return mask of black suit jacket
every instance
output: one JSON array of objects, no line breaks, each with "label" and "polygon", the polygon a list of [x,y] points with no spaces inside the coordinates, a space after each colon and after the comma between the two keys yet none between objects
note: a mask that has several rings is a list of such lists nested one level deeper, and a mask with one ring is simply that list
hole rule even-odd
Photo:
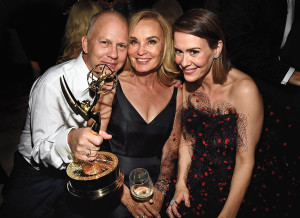
[{"label": "black suit jacket", "polygon": [[[259,77],[278,84],[280,83],[291,66],[299,70],[300,57],[298,62],[293,63],[285,56],[280,59],[277,57],[282,56],[282,51],[280,47],[284,32],[287,13],[287,0],[228,0],[222,6],[222,11],[221,15],[224,26],[229,55],[233,64],[239,69],[250,75]],[[295,52],[298,47],[298,52],[300,48],[300,44],[299,40],[294,42],[289,42]],[[295,16],[293,28],[299,25],[299,16]],[[291,36],[287,39],[290,40]]]}]

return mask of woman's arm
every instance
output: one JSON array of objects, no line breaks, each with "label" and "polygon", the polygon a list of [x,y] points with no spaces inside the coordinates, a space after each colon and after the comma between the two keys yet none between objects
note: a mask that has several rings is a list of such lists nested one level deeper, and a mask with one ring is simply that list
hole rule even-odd
[{"label": "woman's arm", "polygon": [[189,191],[186,185],[188,174],[190,167],[192,159],[192,146],[182,135],[178,154],[178,174],[175,193],[172,199],[176,201],[176,203],[174,204],[170,204],[167,209],[167,214],[172,218],[176,216],[177,217],[181,217],[177,209],[178,203],[179,205],[181,201],[185,201],[185,206],[190,207],[189,195]]},{"label": "woman's arm", "polygon": [[172,130],[170,135],[163,148],[162,152],[162,156],[160,169],[160,173],[157,181],[155,185],[154,195],[153,199],[154,203],[153,205],[157,211],[160,211],[166,192],[168,191],[170,178],[174,173],[174,169],[177,159],[179,143],[180,143],[181,127],[181,118],[182,100],[183,102],[182,93],[182,87],[178,87],[176,105],[176,112]]},{"label": "woman's arm", "polygon": [[263,120],[263,103],[259,92],[254,82],[249,78],[238,82],[233,89],[233,96],[232,94],[233,103],[239,115],[238,122],[238,132],[237,145],[236,162],[231,184],[229,195],[223,209],[218,217],[235,217],[246,192],[248,186],[250,182],[255,160],[255,151],[256,145],[260,137]]},{"label": "woman's arm", "polygon": [[[190,208],[189,193],[189,192],[186,185],[188,173],[189,171],[192,159],[192,142],[185,137],[184,138],[184,133],[181,131],[179,148],[178,151],[178,168],[177,177],[176,188],[175,193],[172,199],[176,201],[176,203],[171,205],[171,203],[167,209],[167,213],[169,217],[173,217],[175,216],[179,217],[181,216],[178,211],[177,208],[178,204],[183,200],[184,200],[186,206]],[[183,97],[183,102],[185,102],[184,98],[184,94]],[[183,90],[185,90],[185,86],[183,86]],[[182,131],[182,126],[180,126],[180,128]],[[180,119],[181,121],[181,116]]]}]

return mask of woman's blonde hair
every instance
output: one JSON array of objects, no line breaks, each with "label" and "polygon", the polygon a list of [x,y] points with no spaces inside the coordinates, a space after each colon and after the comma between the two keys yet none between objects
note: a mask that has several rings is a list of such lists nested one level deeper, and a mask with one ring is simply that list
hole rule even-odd
[{"label": "woman's blonde hair", "polygon": [[103,11],[101,5],[94,1],[90,0],[81,0],[77,2],[72,6],[66,25],[63,41],[63,52],[59,59],[58,59],[57,63],[61,63],[75,58],[79,55],[82,50],[82,45],[81,40],[84,34],[86,34],[90,20],[93,16],[95,14],[99,12]]},{"label": "woman's blonde hair", "polygon": [[[175,55],[173,41],[172,33],[172,29],[170,25],[166,19],[158,12],[154,10],[150,9],[144,9],[132,15],[129,20],[129,36],[131,35],[134,29],[139,22],[144,19],[151,19],[157,21],[160,25],[163,31],[164,35],[164,47],[161,64],[158,67],[157,73],[159,82],[167,86],[171,85],[172,81],[177,77],[179,73],[178,69],[175,64]],[[130,62],[129,58],[128,56],[123,70],[134,72],[134,70]]]}]

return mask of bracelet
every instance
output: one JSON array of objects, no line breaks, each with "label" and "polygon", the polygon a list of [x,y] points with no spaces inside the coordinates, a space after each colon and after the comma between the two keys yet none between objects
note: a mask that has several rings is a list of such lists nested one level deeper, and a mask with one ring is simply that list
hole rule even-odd
[{"label": "bracelet", "polygon": [[156,183],[155,186],[160,192],[162,192],[163,195],[166,195],[166,190],[160,185]]},{"label": "bracelet", "polygon": [[160,179],[156,181],[158,182],[156,183],[162,183],[165,187],[166,185],[166,189],[169,189],[169,184],[166,180]]}]

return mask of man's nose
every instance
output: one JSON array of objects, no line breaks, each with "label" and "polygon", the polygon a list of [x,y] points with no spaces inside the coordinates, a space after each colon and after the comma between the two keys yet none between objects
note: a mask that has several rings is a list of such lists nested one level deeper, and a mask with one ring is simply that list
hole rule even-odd
[{"label": "man's nose", "polygon": [[108,52],[109,52],[108,55],[110,57],[113,59],[119,58],[118,57],[118,51],[117,46],[111,46],[111,47]]}]

